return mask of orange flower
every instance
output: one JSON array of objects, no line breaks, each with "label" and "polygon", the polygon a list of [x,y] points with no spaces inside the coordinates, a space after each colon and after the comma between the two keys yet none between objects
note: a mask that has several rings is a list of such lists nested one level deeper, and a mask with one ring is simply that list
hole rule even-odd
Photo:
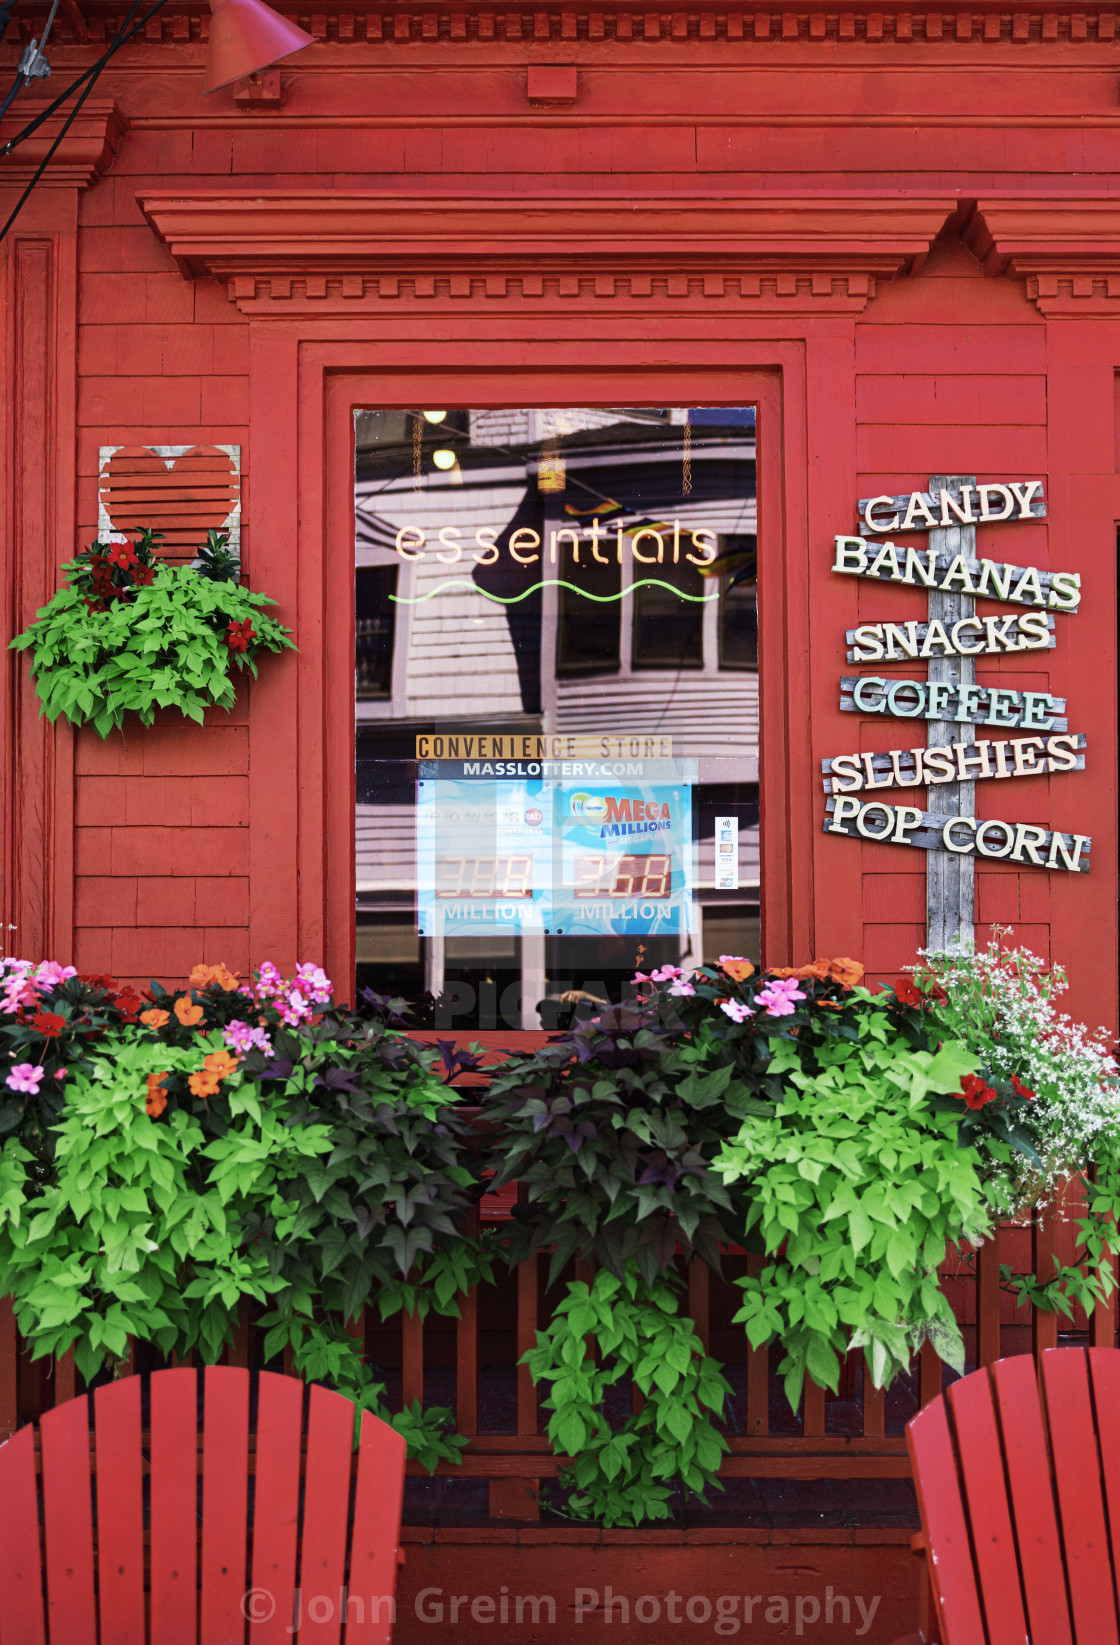
[{"label": "orange flower", "polygon": [[149,1074],[146,1079],[147,1091],[145,1106],[147,1114],[152,1117],[159,1117],[167,1106],[167,1096],[162,1087],[162,1082],[167,1076],[167,1071]]},{"label": "orange flower", "polygon": [[223,1049],[206,1056],[204,1060],[204,1068],[209,1076],[217,1081],[223,1079],[234,1073],[238,1066],[238,1059]]},{"label": "orange flower", "polygon": [[720,970],[737,982],[744,982],[754,973],[755,967],[749,960],[727,956],[722,956],[719,961]]},{"label": "orange flower", "polygon": [[185,995],[176,999],[174,1007],[175,1015],[181,1025],[185,1027],[197,1026],[202,1020],[204,1015],[203,1008],[192,1003],[189,996]]},{"label": "orange flower", "polygon": [[824,980],[830,977],[830,961],[817,960],[800,967],[770,968],[770,974],[780,978],[793,978],[799,980]]},{"label": "orange flower", "polygon": [[200,1072],[190,1075],[189,1080],[189,1088],[192,1094],[204,1100],[209,1097],[217,1094],[218,1088],[218,1081],[215,1076],[207,1072]]},{"label": "orange flower", "polygon": [[847,990],[861,983],[865,973],[865,965],[845,956],[829,961],[829,976]]},{"label": "orange flower", "polygon": [[836,982],[846,989],[856,986],[864,976],[864,965],[846,956],[830,960],[819,959],[799,967],[769,968],[769,974],[781,978],[795,978],[799,980],[828,980]]},{"label": "orange flower", "polygon": [[169,1012],[154,1007],[140,1014],[139,1021],[149,1028],[156,1029],[161,1028],[169,1022],[170,1018]]},{"label": "orange flower", "polygon": [[223,962],[211,967],[201,964],[194,967],[188,980],[189,986],[193,989],[201,989],[216,983],[225,991],[235,991],[239,985],[239,977],[229,971]]}]

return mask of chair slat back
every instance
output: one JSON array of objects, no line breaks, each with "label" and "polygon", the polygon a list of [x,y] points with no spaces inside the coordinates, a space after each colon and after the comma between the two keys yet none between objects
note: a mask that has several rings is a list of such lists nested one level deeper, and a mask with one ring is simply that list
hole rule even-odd
[{"label": "chair slat back", "polygon": [[150,1609],[152,1637],[162,1645],[197,1645],[197,1487],[198,1395],[197,1374],[187,1367],[154,1374],[150,1382]]},{"label": "chair slat back", "polygon": [[148,1488],[145,1498],[142,1379],[133,1376],[96,1391],[91,1401],[83,1395],[45,1414],[40,1423],[41,1481],[36,1467],[35,1430],[30,1424],[0,1448],[0,1645],[121,1645],[307,1645],[390,1645],[406,1450],[402,1436],[370,1414],[363,1414],[355,1466],[353,1404],[321,1387],[310,1389],[304,1435],[305,1387],[295,1379],[261,1372],[256,1384],[256,1425],[251,1422],[251,1378],[244,1368],[158,1371],[149,1379]]},{"label": "chair slat back", "polygon": [[42,1584],[42,1562],[34,1430],[29,1425],[18,1431],[0,1450],[0,1645],[16,1640],[22,1645],[45,1645],[46,1636]]},{"label": "chair slat back", "polygon": [[1057,1645],[1073,1645],[1058,1519],[1051,1484],[1047,1442],[1033,1356],[1024,1355],[1000,1361],[991,1370],[1001,1429],[1005,1470],[1008,1479],[1029,1623],[1033,1637]]},{"label": "chair slat back", "polygon": [[948,1402],[956,1436],[967,1435],[967,1444],[959,1444],[960,1476],[969,1523],[973,1533],[973,1552],[981,1598],[999,1594],[999,1605],[984,1604],[986,1629],[990,1645],[1028,1645],[1029,1633],[1020,1583],[1016,1543],[1001,1454],[1001,1440],[990,1380],[986,1375],[964,1378],[949,1389]]},{"label": "chair slat back", "polygon": [[1003,1360],[958,1382],[914,1418],[907,1431],[943,1645],[1120,1645],[1109,1523],[1120,1525],[1120,1350],[1047,1349],[1041,1359],[1041,1390],[1032,1356]]},{"label": "chair slat back", "polygon": [[101,1390],[94,1400],[96,1491],[99,1555],[99,1604],[103,1639],[111,1639],[114,1645],[146,1645],[145,1568],[141,1379],[130,1375]]},{"label": "chair slat back", "polygon": [[73,1400],[46,1413],[40,1424],[44,1536],[49,1632],[52,1641],[65,1639],[69,1645],[97,1645],[88,1405],[85,1400]]},{"label": "chair slat back", "polygon": [[208,1645],[241,1645],[245,1632],[244,1600],[247,1589],[248,1549],[249,1380],[239,1369],[215,1367],[206,1372],[204,1382],[200,1620],[200,1637]]},{"label": "chair slat back", "polygon": [[1098,1454],[1098,1443],[1089,1387],[1087,1359],[1084,1350],[1051,1350],[1042,1355],[1042,1374],[1051,1447],[1052,1467],[1057,1488],[1074,1634],[1079,1645],[1118,1645],[1111,1551],[1106,1521]]},{"label": "chair slat back", "polygon": [[298,1539],[303,1398],[303,1387],[293,1378],[261,1375],[258,1393],[253,1552],[250,1610],[254,1645],[290,1645],[289,1627],[294,1614]]},{"label": "chair slat back", "polygon": [[321,1388],[311,1388],[305,1479],[305,1522],[302,1543],[301,1574],[302,1615],[301,1637],[313,1645],[340,1645],[351,1459],[354,1436],[354,1410]]}]

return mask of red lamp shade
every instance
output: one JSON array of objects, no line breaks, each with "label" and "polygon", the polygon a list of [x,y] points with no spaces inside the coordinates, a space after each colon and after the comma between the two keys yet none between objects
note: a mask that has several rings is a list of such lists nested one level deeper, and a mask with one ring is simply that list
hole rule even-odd
[{"label": "red lamp shade", "polygon": [[282,58],[313,43],[312,36],[280,15],[262,0],[210,0],[212,15],[210,25],[204,94],[208,94],[235,81],[258,72]]}]

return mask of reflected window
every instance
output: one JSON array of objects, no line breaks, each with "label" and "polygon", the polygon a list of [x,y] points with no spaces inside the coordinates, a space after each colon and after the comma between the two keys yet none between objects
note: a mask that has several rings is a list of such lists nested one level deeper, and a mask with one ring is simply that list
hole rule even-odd
[{"label": "reflected window", "polygon": [[721,559],[728,569],[721,586],[719,613],[719,660],[722,669],[756,669],[758,660],[757,610],[757,548],[754,534],[725,537],[721,543]]},{"label": "reflected window", "polygon": [[601,544],[578,539],[574,534],[559,545],[558,564],[560,580],[557,592],[557,634],[556,663],[558,675],[614,672],[620,667],[622,566],[612,551],[608,558]]},{"label": "reflected window", "polygon": [[[635,668],[702,668],[704,664],[704,623],[706,595],[704,582],[695,566],[685,564],[672,567],[672,587],[660,574],[663,568],[659,566],[649,575],[636,576],[633,609],[633,663]],[[707,589],[714,594],[713,584]]]},{"label": "reflected window", "polygon": [[462,1032],[561,1027],[627,994],[633,973],[668,963],[686,968],[730,951],[757,960],[760,946],[755,441],[752,408],[587,408],[366,410],[355,414],[356,855],[358,984],[412,998],[417,1025]]},{"label": "reflected window", "polygon": [[395,599],[398,572],[395,566],[367,567],[356,568],[355,589],[355,670],[356,694],[359,699],[385,698],[391,694],[396,605]]}]

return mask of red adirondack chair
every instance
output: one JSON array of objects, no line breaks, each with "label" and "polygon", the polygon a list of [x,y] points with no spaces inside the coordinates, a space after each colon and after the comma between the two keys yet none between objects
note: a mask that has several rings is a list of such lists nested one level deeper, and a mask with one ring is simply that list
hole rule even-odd
[{"label": "red adirondack chair", "polygon": [[907,1436],[921,1514],[922,1534],[914,1542],[926,1555],[934,1609],[920,1632],[899,1645],[1120,1645],[1120,1622],[1114,1589],[1115,1551],[1110,1525],[1120,1526],[1120,1349],[1062,1349],[1043,1352],[1040,1383],[1030,1354],[1004,1359],[955,1383],[909,1422]]},{"label": "red adirondack chair", "polygon": [[[342,1645],[390,1645],[406,1453],[403,1439],[388,1425],[365,1413],[355,1454],[353,1404],[326,1389],[311,1387],[304,1433],[304,1385],[296,1379],[264,1372],[258,1378],[253,1422],[249,1371],[212,1366],[201,1373],[183,1368],[125,1378],[93,1393],[79,1397],[45,1413],[36,1428],[27,1424],[0,1448],[0,1645],[128,1645]],[[147,1434],[143,1429],[142,1383],[149,1387]]]}]

